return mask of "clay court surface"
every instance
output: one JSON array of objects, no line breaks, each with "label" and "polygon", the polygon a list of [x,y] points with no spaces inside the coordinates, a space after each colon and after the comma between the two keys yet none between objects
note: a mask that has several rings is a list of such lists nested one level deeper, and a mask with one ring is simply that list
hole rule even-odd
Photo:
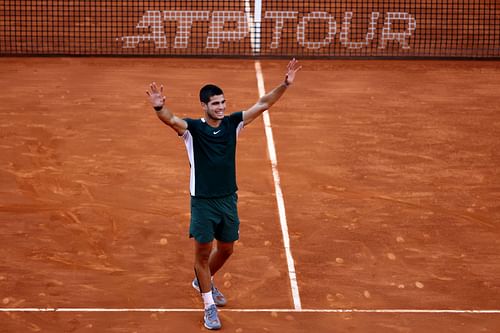
[{"label": "clay court surface", "polygon": [[[270,112],[289,233],[303,311],[295,312],[263,122],[259,119],[241,133],[238,151],[238,171],[241,235],[234,255],[215,280],[230,302],[220,314],[225,332],[498,332],[500,328],[500,109],[499,102],[500,63],[496,61],[337,61],[304,60],[296,83]],[[187,236],[189,220],[189,165],[183,141],[157,119],[144,93],[152,80],[165,85],[168,105],[179,117],[202,117],[197,95],[202,84],[215,83],[224,88],[230,112],[251,106],[259,98],[254,60],[115,58],[0,58],[0,307],[27,311],[0,311],[0,332],[203,332],[200,296],[191,288],[193,255],[192,242]],[[287,61],[261,60],[267,90],[280,83]],[[42,309],[74,309],[66,312],[43,312]],[[105,312],[122,308],[123,312]]]}]

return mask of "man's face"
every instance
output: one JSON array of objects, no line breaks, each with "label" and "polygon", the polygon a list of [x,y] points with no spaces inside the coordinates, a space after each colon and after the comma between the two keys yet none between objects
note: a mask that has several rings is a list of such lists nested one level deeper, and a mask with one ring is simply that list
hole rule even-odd
[{"label": "man's face", "polygon": [[223,119],[226,107],[226,102],[224,98],[224,95],[216,95],[211,97],[209,102],[208,103],[208,104],[202,102],[202,105],[206,113],[207,117],[208,117],[214,120],[219,120]]}]

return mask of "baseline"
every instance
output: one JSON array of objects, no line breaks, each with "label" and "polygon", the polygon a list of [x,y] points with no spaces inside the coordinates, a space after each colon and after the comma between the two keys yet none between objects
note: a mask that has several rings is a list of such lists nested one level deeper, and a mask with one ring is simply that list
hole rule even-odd
[{"label": "baseline", "polygon": [[[346,313],[388,313],[441,314],[445,313],[450,314],[500,314],[500,310],[492,309],[408,309],[220,309],[217,311],[224,312],[259,313]],[[164,308],[0,308],[0,312],[161,312],[170,313],[203,312],[203,309],[179,308],[172,308],[168,309]]]}]

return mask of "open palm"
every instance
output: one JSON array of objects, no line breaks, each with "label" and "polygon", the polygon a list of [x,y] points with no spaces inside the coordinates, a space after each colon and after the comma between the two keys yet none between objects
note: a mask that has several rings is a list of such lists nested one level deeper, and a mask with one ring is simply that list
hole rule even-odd
[{"label": "open palm", "polygon": [[302,68],[299,64],[298,62],[299,61],[294,58],[288,63],[287,68],[287,70],[285,80],[286,84],[288,85],[292,84],[295,78],[296,73]]},{"label": "open palm", "polygon": [[153,82],[150,86],[150,90],[146,91],[146,92],[150,99],[151,104],[155,107],[164,105],[166,97],[163,94],[163,85],[162,85],[158,88],[155,82]]}]

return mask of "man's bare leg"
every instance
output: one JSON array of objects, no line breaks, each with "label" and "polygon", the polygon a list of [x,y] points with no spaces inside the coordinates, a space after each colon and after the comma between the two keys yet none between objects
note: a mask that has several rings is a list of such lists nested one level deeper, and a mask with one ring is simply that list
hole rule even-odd
[{"label": "man's bare leg", "polygon": [[213,245],[212,242],[206,243],[200,243],[195,240],[195,261],[194,266],[196,277],[197,278],[201,293],[206,293],[211,291],[211,273],[209,264],[209,260]]},{"label": "man's bare leg", "polygon": [[210,272],[212,276],[222,267],[232,254],[234,246],[234,242],[227,242],[217,241],[217,246],[211,250],[208,263]]},{"label": "man's bare leg", "polygon": [[208,264],[211,251],[212,251],[212,242],[206,243],[200,243],[195,240],[195,272],[198,282],[200,291],[204,304],[205,313],[204,316],[204,326],[209,329],[221,329],[221,323],[217,313],[217,308],[213,298],[211,278],[210,269]]}]

